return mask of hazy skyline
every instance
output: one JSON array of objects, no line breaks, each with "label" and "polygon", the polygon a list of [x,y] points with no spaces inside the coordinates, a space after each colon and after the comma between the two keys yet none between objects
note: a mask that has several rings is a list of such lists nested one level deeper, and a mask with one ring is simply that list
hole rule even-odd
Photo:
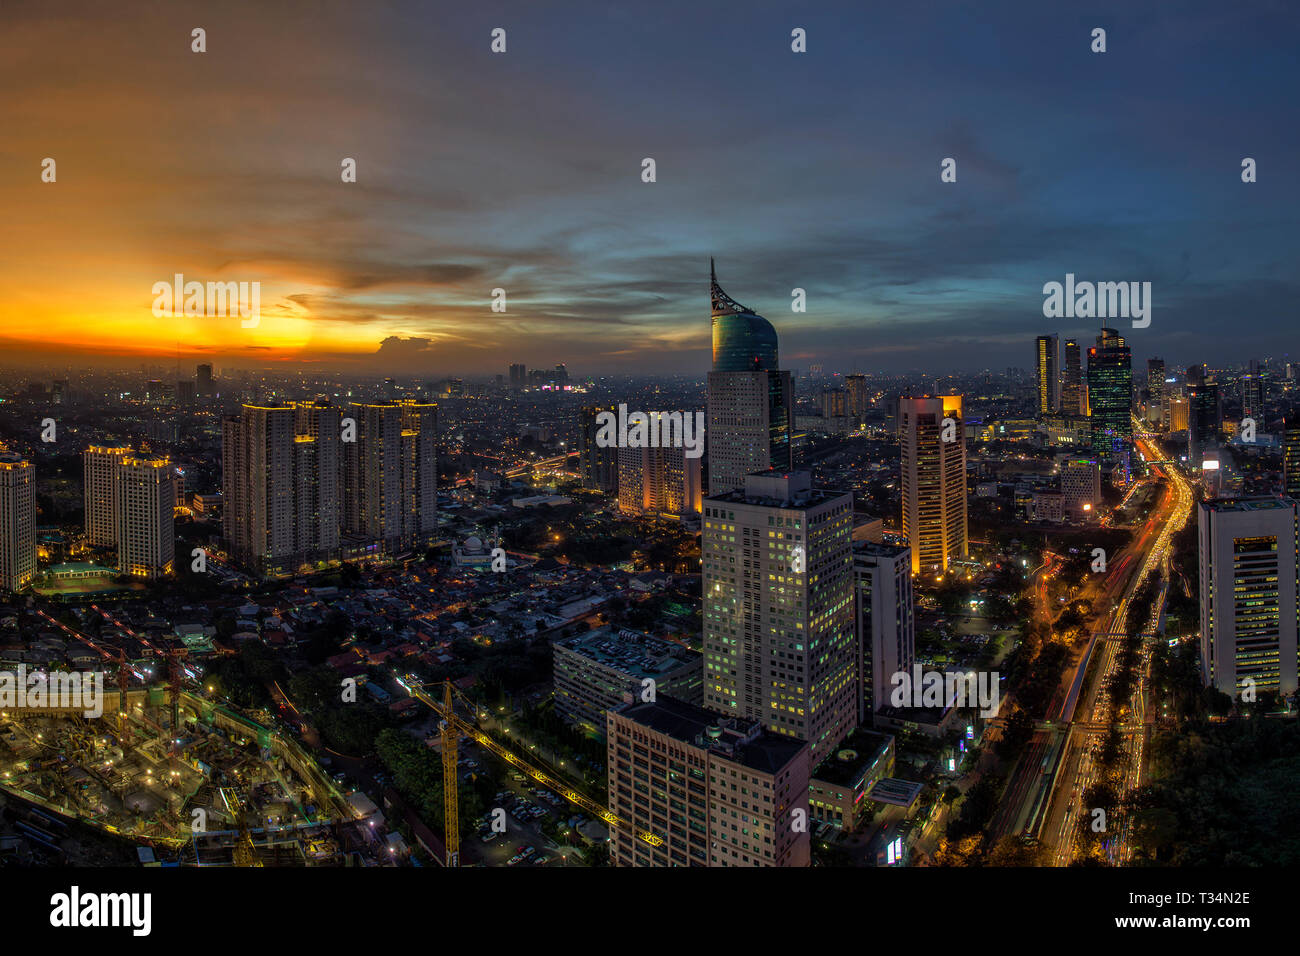
[{"label": "hazy skyline", "polygon": [[[5,142],[0,148],[0,195],[7,239],[0,269],[0,347],[16,362],[76,362],[211,361],[220,366],[283,364],[393,374],[482,374],[566,362],[576,374],[703,373],[709,367],[708,256],[716,255],[722,287],[776,325],[784,367],[855,370],[1030,367],[1034,335],[1053,332],[1089,343],[1101,321],[1043,319],[1043,283],[1064,278],[1151,281],[1154,307],[1149,329],[1114,323],[1133,345],[1135,370],[1151,354],[1177,366],[1286,356],[1296,297],[1296,130],[1291,120],[1298,18],[1284,3],[1246,19],[1215,3],[1178,4],[1147,12],[1104,3],[1093,16],[1020,4],[971,12],[946,3],[915,10],[749,3],[744,17],[680,2],[619,10],[582,2],[559,9],[482,2],[471,9],[392,3],[357,13],[317,3],[58,7],[16,1],[0,12]],[[221,318],[154,318],[151,286],[178,273],[197,280],[261,282],[263,315],[255,330]],[[957,183],[940,183],[942,158],[957,159]],[[492,28],[507,29],[507,53],[489,51]],[[340,182],[342,158],[357,159],[358,182]],[[1241,183],[1240,161],[1257,160],[1259,182]],[[808,53],[790,52],[792,28],[806,29]],[[492,288],[507,290],[508,313],[490,311]],[[1106,28],[1108,52],[1091,53],[1089,33]],[[57,183],[40,182],[42,158],[57,160]],[[807,313],[790,312],[792,288],[807,290]],[[192,28],[206,29],[207,53],[190,52]],[[641,182],[642,158],[656,159],[657,183]]]}]

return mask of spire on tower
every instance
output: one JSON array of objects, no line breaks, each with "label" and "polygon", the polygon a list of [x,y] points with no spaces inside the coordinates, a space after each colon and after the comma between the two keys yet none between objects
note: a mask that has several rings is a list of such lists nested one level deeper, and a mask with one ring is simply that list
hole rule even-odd
[{"label": "spire on tower", "polygon": [[711,284],[711,292],[712,312],[714,316],[738,313],[753,314],[751,310],[737,302],[724,292],[717,282],[716,271],[712,256],[710,260]]}]

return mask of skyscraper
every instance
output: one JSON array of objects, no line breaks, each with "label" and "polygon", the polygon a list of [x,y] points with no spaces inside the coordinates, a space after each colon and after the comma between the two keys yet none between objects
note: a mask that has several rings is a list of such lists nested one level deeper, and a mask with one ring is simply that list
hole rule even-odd
[{"label": "skyscraper", "polygon": [[212,364],[199,364],[197,367],[197,394],[200,399],[204,399],[211,398],[214,393],[213,385]]},{"label": "skyscraper", "polygon": [[596,440],[599,429],[596,417],[603,412],[617,414],[617,407],[612,406],[585,406],[580,409],[578,439],[579,470],[583,487],[608,492],[616,492],[618,488],[618,448],[612,444],[602,447]]},{"label": "skyscraper", "polygon": [[1100,457],[1121,467],[1127,475],[1132,434],[1131,355],[1124,339],[1115,330],[1103,328],[1097,340],[1097,346],[1088,350],[1088,393],[1093,451]]},{"label": "skyscraper", "polygon": [[356,442],[344,442],[344,529],[366,541],[377,543],[384,554],[398,555],[431,543],[437,531],[436,500],[436,405],[404,401],[384,404],[351,404],[350,413],[356,423]]},{"label": "skyscraper", "polygon": [[1286,695],[1297,690],[1297,552],[1300,542],[1296,501],[1279,497],[1203,501],[1199,506],[1199,566],[1202,670],[1205,683],[1235,697],[1241,694],[1246,679],[1253,680],[1256,690],[1269,690]]},{"label": "skyscraper", "polygon": [[1061,385],[1059,365],[1059,334],[1037,336],[1036,341],[1036,377],[1038,404],[1038,412],[1040,416],[1051,414],[1060,410],[1061,402]]},{"label": "skyscraper", "polygon": [[1150,420],[1154,422],[1164,421],[1165,415],[1165,384],[1166,372],[1164,360],[1159,358],[1149,358],[1147,365],[1147,387],[1149,394],[1150,412]]},{"label": "skyscraper", "polygon": [[90,446],[83,453],[83,494],[86,541],[91,547],[117,548],[117,522],[115,510],[115,490],[117,465],[133,451],[127,446]]},{"label": "skyscraper", "polygon": [[845,376],[845,385],[848,395],[848,413],[853,419],[856,424],[862,424],[865,420],[868,410],[868,399],[866,376],[859,374]]},{"label": "skyscraper", "polygon": [[32,583],[36,573],[35,518],[35,483],[34,466],[20,455],[0,449],[0,590],[19,591]]},{"label": "skyscraper", "polygon": [[961,396],[903,396],[899,400],[902,488],[902,525],[912,556],[912,572],[945,571],[953,561],[965,559],[968,554],[967,511],[964,435]]},{"label": "skyscraper", "polygon": [[812,489],[810,472],[768,472],[747,476],[744,488],[704,500],[703,534],[704,702],[713,711],[761,721],[773,732],[808,741],[813,767],[856,726],[860,692],[853,610],[851,532],[852,494]]},{"label": "skyscraper", "polygon": [[1258,427],[1262,429],[1264,412],[1265,386],[1265,374],[1261,369],[1258,360],[1250,360],[1246,371],[1242,374],[1240,382],[1241,392],[1242,418],[1250,418],[1255,420]]},{"label": "skyscraper", "polygon": [[1211,377],[1202,379],[1200,383],[1187,386],[1188,412],[1188,465],[1198,469],[1204,462],[1208,453],[1218,447],[1222,419],[1221,398],[1218,383]]},{"label": "skyscraper", "polygon": [[1283,427],[1283,491],[1286,496],[1300,500],[1300,415],[1292,413],[1285,417]]},{"label": "skyscraper", "polygon": [[770,322],[730,298],[719,286],[711,263],[711,293],[713,345],[713,369],[708,375],[707,438],[710,494],[721,494],[743,486],[746,475],[771,468],[788,471],[793,468],[792,430],[794,419],[793,388],[789,372],[778,370],[777,336]]},{"label": "skyscraper", "polygon": [[238,415],[223,419],[222,464],[223,498],[222,516],[223,537],[233,561],[257,575],[274,575],[296,572],[307,558],[299,550],[300,535],[297,526],[299,488],[296,471],[295,410],[292,406],[257,406],[244,404]]},{"label": "skyscraper", "polygon": [[861,682],[859,724],[870,725],[877,710],[888,703],[894,673],[910,672],[915,659],[915,623],[910,548],[880,543],[859,542],[853,548],[855,610]]},{"label": "skyscraper", "polygon": [[173,574],[175,541],[173,517],[177,498],[174,467],[164,456],[130,453],[116,463],[114,486],[114,512],[119,570],[122,574],[150,579]]},{"label": "skyscraper", "polygon": [[295,551],[306,559],[326,560],[339,553],[342,509],[341,410],[322,396],[312,401],[294,403],[295,534],[296,540]]},{"label": "skyscraper", "polygon": [[1083,416],[1087,414],[1082,373],[1080,346],[1076,339],[1067,339],[1064,346],[1065,358],[1062,395],[1062,413],[1068,416]]},{"label": "skyscraper", "polygon": [[526,365],[521,363],[512,363],[509,367],[509,379],[511,388],[517,390],[524,388],[528,383],[528,373]]},{"label": "skyscraper", "polygon": [[808,822],[809,750],[806,742],[765,731],[762,720],[719,715],[696,705],[661,696],[654,702],[626,704],[607,713],[607,755],[609,804],[611,811],[628,824],[614,829],[610,837],[610,862],[616,866],[799,867],[810,865]]}]

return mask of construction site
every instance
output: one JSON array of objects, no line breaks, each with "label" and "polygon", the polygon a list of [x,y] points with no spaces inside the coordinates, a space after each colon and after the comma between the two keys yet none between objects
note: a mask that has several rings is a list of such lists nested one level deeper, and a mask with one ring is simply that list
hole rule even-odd
[{"label": "construction site", "polygon": [[[148,847],[147,856],[182,865],[337,865],[343,851],[337,826],[355,820],[356,813],[310,756],[292,740],[217,702],[170,685],[104,692],[103,717],[88,720],[81,712],[33,708],[0,712],[0,786],[50,819],[73,818]],[[56,827],[41,828],[30,821],[24,836],[57,851]]]}]

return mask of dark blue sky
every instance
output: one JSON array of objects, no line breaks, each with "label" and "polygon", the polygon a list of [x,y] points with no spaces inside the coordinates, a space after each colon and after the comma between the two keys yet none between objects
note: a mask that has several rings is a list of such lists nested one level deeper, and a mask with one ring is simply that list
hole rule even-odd
[{"label": "dark blue sky", "polygon": [[[127,130],[142,143],[104,176],[151,180],[184,200],[186,236],[174,236],[175,202],[133,209],[133,228],[157,237],[141,276],[243,266],[299,332],[259,343],[235,336],[203,346],[230,364],[288,347],[293,359],[402,370],[477,372],[566,361],[575,372],[702,371],[709,365],[708,256],[716,256],[722,286],[778,327],[785,366],[853,370],[1029,366],[1035,334],[1092,337],[1097,321],[1043,319],[1043,283],[1064,278],[1152,282],[1152,326],[1128,331],[1136,362],[1156,353],[1175,365],[1287,356],[1294,340],[1300,152],[1295,109],[1300,12],[1287,3],[1064,4],[476,3],[140,5],[135,19],[89,10],[74,26],[24,2],[2,15],[29,52],[4,70],[6,81],[24,77],[39,101],[79,85],[88,111],[129,101]],[[211,47],[203,64],[158,53],[194,22],[208,25]],[[355,188],[338,185],[338,156],[357,156],[361,172]],[[39,261],[0,277],[0,294],[43,272]],[[32,77],[44,42],[77,51],[53,54],[52,75]],[[40,122],[19,112],[17,141],[40,143]],[[509,291],[507,315],[487,310],[491,288]],[[807,289],[808,312],[790,313],[791,288]],[[507,54],[489,53],[490,32],[507,29]],[[1258,161],[1258,183],[1241,183],[1241,158]],[[957,159],[957,183],[940,182],[942,158]],[[790,52],[792,28],[806,29],[808,53]],[[658,182],[641,183],[641,158],[655,158]],[[1107,53],[1090,52],[1092,28],[1107,30]],[[65,137],[108,135],[67,122]],[[15,146],[0,161],[28,161]]]}]

